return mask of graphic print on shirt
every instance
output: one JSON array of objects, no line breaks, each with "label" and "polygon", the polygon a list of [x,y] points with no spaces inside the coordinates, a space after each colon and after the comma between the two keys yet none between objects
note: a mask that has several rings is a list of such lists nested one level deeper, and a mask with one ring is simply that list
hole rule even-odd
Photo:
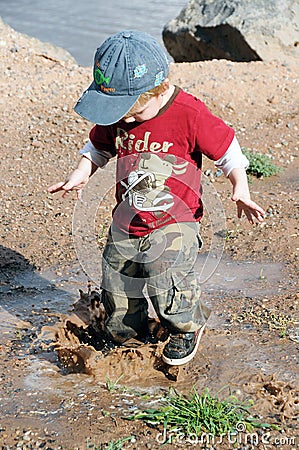
[{"label": "graphic print on shirt", "polygon": [[174,204],[174,199],[169,188],[165,183],[170,178],[172,174],[181,175],[185,173],[187,169],[188,162],[186,161],[180,164],[176,164],[176,159],[175,155],[167,155],[163,158],[151,153],[147,152],[140,155],[138,159],[136,170],[131,171],[128,176],[126,182],[122,180],[121,183],[125,190],[122,194],[122,200],[124,201],[128,199],[129,205],[134,207],[140,211],[153,212],[156,217],[162,217]]}]

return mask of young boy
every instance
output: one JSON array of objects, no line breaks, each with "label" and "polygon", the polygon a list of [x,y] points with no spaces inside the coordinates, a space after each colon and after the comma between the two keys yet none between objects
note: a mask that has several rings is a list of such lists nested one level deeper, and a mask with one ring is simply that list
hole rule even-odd
[{"label": "young boy", "polygon": [[91,129],[88,142],[80,152],[82,156],[77,167],[66,179],[48,188],[51,193],[63,191],[63,196],[75,189],[78,197],[92,174],[100,167],[104,167],[110,158],[117,156],[116,205],[113,211],[113,219],[103,255],[102,299],[108,315],[106,325],[111,338],[114,342],[121,343],[132,337],[141,338],[148,334],[148,304],[144,291],[145,287],[162,325],[169,330],[170,337],[164,348],[162,358],[168,365],[183,365],[194,357],[209,314],[208,310],[201,304],[199,287],[194,265],[201,242],[199,234],[199,223],[202,216],[201,187],[200,183],[202,154],[215,161],[232,183],[233,190],[232,199],[237,204],[238,218],[244,213],[251,224],[254,218],[263,222],[264,210],[250,199],[245,169],[248,163],[241,151],[232,129],[217,117],[213,116],[200,100],[171,84],[167,78],[169,67],[166,56],[156,41],[146,33],[135,31],[123,31],[108,38],[96,51],[94,63],[94,81],[79,100],[75,108],[76,112],[97,125]]}]

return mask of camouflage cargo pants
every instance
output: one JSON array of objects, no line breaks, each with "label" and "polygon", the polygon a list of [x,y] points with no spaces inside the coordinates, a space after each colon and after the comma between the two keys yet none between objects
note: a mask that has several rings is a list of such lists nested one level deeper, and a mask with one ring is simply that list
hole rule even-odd
[{"label": "camouflage cargo pants", "polygon": [[199,225],[195,223],[175,223],[160,228],[143,237],[128,236],[112,224],[109,233],[103,255],[102,270],[102,298],[108,315],[107,328],[114,340],[120,342],[146,332],[148,319],[148,302],[146,296],[146,292],[162,325],[171,331],[194,332],[205,323],[209,315],[209,310],[200,303],[200,289],[194,267],[198,251],[202,244],[199,234]]}]

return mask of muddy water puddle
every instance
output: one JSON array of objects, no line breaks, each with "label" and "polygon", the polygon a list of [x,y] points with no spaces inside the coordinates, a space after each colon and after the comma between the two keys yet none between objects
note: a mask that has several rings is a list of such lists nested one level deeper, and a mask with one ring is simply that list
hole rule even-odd
[{"label": "muddy water puddle", "polygon": [[277,289],[283,276],[283,264],[279,263],[260,263],[253,261],[236,261],[232,260],[228,257],[210,254],[200,254],[196,263],[196,270],[199,274],[199,280],[204,291],[210,293],[215,292],[216,296],[221,291],[227,295],[231,292],[237,292],[241,295],[254,296],[267,295],[277,291]]},{"label": "muddy water puddle", "polygon": [[[263,304],[263,300],[280,291],[284,268],[281,264],[260,264],[253,262],[236,262],[223,257],[218,265],[212,260],[200,275],[204,302],[214,310],[196,356],[189,364],[180,368],[166,366],[161,361],[163,342],[156,344],[143,344],[133,340],[124,346],[103,354],[92,345],[88,297],[79,298],[79,289],[87,290],[87,280],[77,268],[65,275],[49,272],[37,274],[33,272],[23,273],[1,285],[2,305],[0,311],[1,347],[6,358],[1,363],[4,384],[2,384],[2,413],[7,417],[18,417],[23,424],[32,420],[59,431],[58,423],[66,414],[76,410],[90,414],[98,408],[129,412],[153,401],[172,385],[182,392],[188,392],[194,384],[200,389],[207,387],[213,392],[217,392],[225,386],[245,398],[249,395],[255,398],[256,407],[266,415],[274,413],[293,418],[298,402],[296,386],[298,355],[298,343],[287,335],[283,339],[275,329],[270,329],[263,321],[260,325],[240,314],[234,322],[231,311]],[[109,396],[111,390],[117,391],[119,385],[124,389],[114,401]],[[9,367],[9,361],[15,361],[10,374],[5,376],[5,367]],[[141,398],[144,392],[150,395],[152,400]],[[211,278],[205,275],[213,271]]]}]

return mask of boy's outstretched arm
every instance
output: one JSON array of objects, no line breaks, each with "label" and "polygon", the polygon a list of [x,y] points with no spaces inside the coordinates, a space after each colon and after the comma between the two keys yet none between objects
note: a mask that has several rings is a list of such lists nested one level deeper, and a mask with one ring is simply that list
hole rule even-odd
[{"label": "boy's outstretched arm", "polygon": [[76,191],[78,200],[81,198],[81,194],[83,187],[87,184],[90,177],[97,169],[99,167],[89,159],[83,156],[80,160],[76,169],[71,172],[65,181],[61,181],[47,188],[47,192],[52,193],[63,191],[62,197],[65,198],[67,194],[71,191]]},{"label": "boy's outstretched arm", "polygon": [[232,201],[236,202],[237,208],[238,217],[241,218],[243,211],[249,221],[252,225],[254,222],[255,217],[259,222],[263,222],[264,218],[265,212],[258,204],[251,200],[247,177],[245,169],[241,168],[233,168],[228,176],[228,177],[232,184],[233,188],[232,197],[231,196]]}]

